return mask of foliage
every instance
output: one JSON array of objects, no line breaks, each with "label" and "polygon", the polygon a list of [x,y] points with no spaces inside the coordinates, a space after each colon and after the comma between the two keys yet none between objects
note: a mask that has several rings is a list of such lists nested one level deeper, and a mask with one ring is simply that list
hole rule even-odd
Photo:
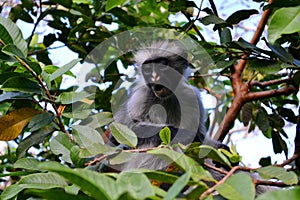
[{"label": "foliage", "polygon": [[[142,150],[134,149],[125,150],[106,145],[108,126],[119,143],[132,147],[136,146],[137,139],[134,133],[126,127],[113,121],[111,109],[114,103],[112,94],[126,95],[125,89],[114,91],[122,74],[118,67],[118,62],[126,68],[132,64],[130,53],[112,59],[111,55],[119,55],[112,46],[105,46],[110,55],[104,55],[97,51],[97,57],[87,57],[99,44],[116,35],[136,27],[157,27],[169,30],[175,30],[192,38],[205,49],[215,63],[206,72],[212,74],[212,78],[204,80],[203,72],[198,68],[201,56],[201,52],[191,61],[195,68],[191,84],[204,88],[217,99],[217,107],[209,111],[208,115],[222,116],[221,118],[207,121],[212,133],[216,130],[212,127],[219,127],[219,136],[223,139],[236,119],[248,127],[249,133],[258,127],[267,138],[272,138],[274,152],[289,154],[285,139],[291,135],[284,130],[285,123],[297,124],[299,118],[290,105],[298,106],[297,90],[299,86],[300,46],[300,10],[299,1],[293,0],[284,2],[278,1],[268,4],[263,1],[258,1],[264,10],[263,18],[269,19],[268,38],[260,39],[268,48],[262,48],[256,45],[257,41],[247,42],[246,38],[233,39],[232,34],[242,20],[250,20],[258,11],[254,9],[238,10],[225,19],[219,17],[214,2],[210,0],[210,7],[200,8],[193,2],[180,0],[170,1],[126,1],[122,0],[100,1],[81,0],[65,1],[57,0],[39,1],[23,0],[11,6],[2,3],[0,10],[10,9],[8,17],[0,17],[0,115],[0,140],[9,141],[9,147],[1,156],[1,186],[5,185],[5,190],[1,192],[1,199],[22,199],[33,198],[54,199],[58,194],[61,199],[173,199],[177,197],[184,199],[255,199],[255,184],[267,184],[287,187],[286,191],[273,191],[261,195],[256,199],[282,199],[288,196],[292,199],[300,198],[297,174],[278,166],[272,166],[264,158],[265,167],[253,169],[231,165],[242,160],[232,146],[231,151],[221,150],[195,143],[186,146],[171,143],[171,129],[165,128],[159,132],[162,142],[160,147]],[[173,171],[157,171],[146,169],[138,169],[121,173],[107,172],[102,163],[120,164],[132,158],[133,153],[146,152],[169,161],[174,167]],[[85,78],[93,83],[78,91],[79,85],[74,84],[65,89],[64,77],[77,77],[70,71],[84,59],[110,62],[108,67],[99,66],[90,71]],[[78,54],[78,59],[72,60],[60,67],[55,65],[48,55],[53,43],[58,41]],[[230,171],[222,170],[227,175],[220,181],[215,180],[206,169],[212,167],[204,162],[209,158]],[[218,33],[220,42],[207,42],[201,27],[212,25],[212,29]],[[33,31],[29,38],[24,39],[17,25],[17,21],[23,21],[33,25]],[[265,181],[252,180],[248,173],[231,174],[239,170],[258,172]],[[54,31],[43,36],[37,34],[36,29],[43,22],[47,22],[46,26]],[[180,12],[188,21],[171,22],[169,17]],[[207,15],[203,18],[191,16],[191,13],[201,11]],[[116,41],[116,46],[126,48],[129,44],[125,41]],[[300,152],[299,143],[296,139],[295,159]],[[170,184],[168,192],[159,187],[163,183]],[[237,69],[243,59],[247,59],[247,66]],[[133,78],[126,76],[122,82],[132,82]],[[116,29],[107,29],[110,24],[116,24]],[[186,153],[178,153],[178,148]],[[213,191],[217,191],[219,195],[213,195]],[[270,183],[269,179],[277,180]]]}]

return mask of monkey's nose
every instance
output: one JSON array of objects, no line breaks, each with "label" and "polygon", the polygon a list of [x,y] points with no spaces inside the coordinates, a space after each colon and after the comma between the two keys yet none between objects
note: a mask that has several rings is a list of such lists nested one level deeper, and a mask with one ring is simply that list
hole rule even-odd
[{"label": "monkey's nose", "polygon": [[153,72],[152,71],[152,75],[151,79],[154,83],[155,82],[159,81],[160,77],[158,74],[159,73]]}]

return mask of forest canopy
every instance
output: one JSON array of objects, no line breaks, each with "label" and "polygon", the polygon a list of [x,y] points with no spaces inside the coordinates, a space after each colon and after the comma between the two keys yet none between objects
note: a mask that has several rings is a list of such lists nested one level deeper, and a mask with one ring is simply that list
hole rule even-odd
[{"label": "forest canopy", "polygon": [[[300,154],[299,99],[297,95],[300,82],[300,4],[299,0],[273,1],[256,0],[235,6],[217,1],[153,0],[140,1],[130,0],[106,0],[102,1],[82,0],[8,0],[0,3],[0,172],[0,183],[1,199],[25,199],[29,198],[54,199],[58,196],[62,199],[245,199],[300,199],[299,177]],[[154,40],[179,40],[189,48],[188,60],[192,69],[188,82],[205,93],[214,104],[207,110],[206,128],[210,137],[227,144],[233,133],[249,135],[256,131],[271,140],[274,153],[284,153],[286,160],[278,164],[269,157],[260,158],[260,168],[252,168],[244,164],[234,145],[226,150],[196,143],[185,145],[171,143],[172,130],[166,127],[159,132],[161,145],[155,148],[137,149],[137,135],[127,127],[114,121],[114,111],[128,95],[128,88],[137,78],[132,53],[143,44]],[[170,163],[166,171],[145,169],[117,172],[109,168],[107,164],[121,164],[129,160],[131,155],[141,152],[164,158]],[[131,148],[129,149],[106,145],[110,130],[119,143]],[[276,189],[257,196],[256,186],[274,186]],[[51,56],[57,50],[65,60],[62,66]],[[215,180],[206,169],[214,170],[225,176],[220,180]],[[77,57],[72,59],[68,52],[73,52]],[[170,185],[168,190],[162,189],[164,184]],[[253,173],[258,174],[261,178],[256,178]]]}]

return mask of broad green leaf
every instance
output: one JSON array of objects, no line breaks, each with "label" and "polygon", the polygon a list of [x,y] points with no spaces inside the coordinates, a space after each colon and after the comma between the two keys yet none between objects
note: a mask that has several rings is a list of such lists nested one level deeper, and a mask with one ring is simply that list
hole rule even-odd
[{"label": "broad green leaf", "polygon": [[29,127],[31,132],[32,132],[40,129],[48,125],[53,121],[55,117],[52,113],[46,112],[39,114],[33,117],[29,123],[28,125],[28,129]]},{"label": "broad green leaf", "polygon": [[82,119],[81,125],[85,125],[95,129],[103,126],[107,125],[113,121],[112,114],[113,113],[107,112],[101,112],[87,118],[83,120]]},{"label": "broad green leaf", "polygon": [[59,68],[51,74],[50,79],[51,81],[61,76],[67,72],[75,66],[81,59],[75,59],[73,60],[60,68]]},{"label": "broad green leaf", "polygon": [[298,179],[297,175],[293,172],[292,171],[288,172],[283,168],[282,167],[270,166],[266,166],[268,167],[263,167],[256,170],[262,178],[266,179],[277,178],[277,179],[282,181],[286,184],[289,185],[293,185],[298,183]]},{"label": "broad green leaf", "polygon": [[11,77],[5,81],[1,87],[2,90],[7,91],[14,91],[32,93],[41,93],[41,88],[38,83],[29,79],[22,77]]},{"label": "broad green leaf", "polygon": [[70,152],[72,148],[74,145],[70,140],[70,138],[65,134],[61,132],[52,140],[51,139],[50,145],[51,151],[56,155],[60,155],[62,156],[62,160],[66,161],[64,162],[72,163],[70,156]]},{"label": "broad green leaf", "polygon": [[42,143],[45,138],[56,130],[57,130],[57,126],[53,123],[52,124],[41,129],[35,132],[32,132],[30,135],[20,142],[17,148],[16,153],[19,158],[24,156],[29,148],[37,144]]},{"label": "broad green leaf", "polygon": [[168,163],[175,163],[182,169],[186,172],[191,170],[191,176],[194,181],[204,180],[208,181],[212,181],[214,180],[208,172],[201,166],[195,161],[191,158],[181,153],[171,150],[164,148],[159,148],[157,149],[151,150],[147,152],[147,153],[155,155],[160,158],[164,160]]},{"label": "broad green leaf", "polygon": [[94,145],[95,144],[104,144],[103,138],[102,137],[99,132],[92,128],[88,126],[74,125],[76,126],[72,126],[72,131],[74,138],[75,142],[82,148],[87,148]]},{"label": "broad green leaf", "polygon": [[253,105],[252,102],[248,102],[244,104],[242,108],[242,121],[244,125],[244,126],[248,126],[248,125],[252,118],[252,109]]},{"label": "broad green leaf", "polygon": [[265,193],[259,196],[256,200],[293,200],[300,199],[300,187],[298,186],[292,188],[283,190],[280,189]]},{"label": "broad green leaf", "polygon": [[200,21],[205,25],[216,24],[224,24],[228,23],[224,20],[220,18],[215,15],[209,15],[205,17]]},{"label": "broad green leaf", "polygon": [[110,10],[115,7],[120,6],[127,0],[110,0],[106,2],[105,10],[106,12]]},{"label": "broad green leaf", "polygon": [[275,43],[274,45],[271,44],[266,41],[265,41],[267,45],[272,51],[274,53],[283,61],[286,62],[293,63],[293,59],[294,60],[292,55],[284,48],[279,44]]},{"label": "broad green leaf", "polygon": [[40,75],[42,73],[42,69],[38,62],[31,61],[27,60],[25,60],[25,61],[30,68],[38,75]]},{"label": "broad green leaf", "polygon": [[[25,186],[25,188],[26,188],[47,189],[57,187],[63,187],[68,185],[64,179],[60,176],[54,173],[53,173],[49,172],[51,173],[37,173],[28,175],[24,177],[20,180],[18,184]],[[28,184],[27,186],[24,184]]]},{"label": "broad green leaf", "polygon": [[268,29],[268,38],[271,43],[274,43],[281,35],[294,33],[300,31],[300,5],[295,7],[279,8],[279,9],[275,11],[273,15],[271,16]]},{"label": "broad green leaf", "polygon": [[274,153],[280,153],[284,152],[287,158],[287,156],[288,150],[286,142],[284,141],[279,133],[279,131],[275,129],[272,129],[271,134],[272,132],[272,137],[273,149]]},{"label": "broad green leaf", "polygon": [[22,33],[15,23],[9,19],[5,18],[4,19],[1,15],[0,18],[0,38],[7,44],[13,44],[17,46],[21,51],[23,55],[27,55],[28,50],[27,49],[27,44],[25,40],[23,38]]},{"label": "broad green leaf", "polygon": [[181,175],[181,177],[177,180],[175,182],[168,190],[168,191],[165,197],[164,196],[164,200],[171,200],[176,198],[176,197],[182,190],[187,184],[189,180],[191,175],[190,171],[186,172],[185,174]]},{"label": "broad green leaf", "polygon": [[235,12],[228,17],[226,21],[231,24],[233,24],[231,25],[237,24],[241,21],[247,19],[252,15],[255,14],[259,14],[259,12],[258,11],[254,9],[249,9],[251,10],[239,10]]},{"label": "broad green leaf", "polygon": [[233,41],[232,40],[232,38],[231,34],[230,29],[226,27],[221,33],[220,41],[222,45],[223,44],[229,42]]},{"label": "broad green leaf", "polygon": [[41,162],[33,158],[22,158],[18,160],[17,160],[15,164],[14,163],[14,168],[17,168],[29,170],[39,170],[38,166]]},{"label": "broad green leaf", "polygon": [[126,189],[130,195],[132,197],[135,199],[146,199],[147,197],[154,196],[155,193],[154,193],[153,189],[149,180],[144,174],[136,172],[123,172],[118,176],[117,183],[119,186],[120,187],[125,187]]},{"label": "broad green leaf", "polygon": [[5,93],[0,95],[0,102],[7,100],[18,99],[23,99],[32,100],[32,95],[28,94],[25,94],[21,92],[7,92]]},{"label": "broad green leaf", "polygon": [[92,101],[85,98],[78,102],[78,101],[73,104],[72,105],[72,109],[67,111],[65,110],[62,114],[64,117],[78,119],[85,119],[89,117],[89,116],[92,112],[93,106],[92,107],[90,103],[85,103],[84,101],[90,102]]},{"label": "broad green leaf", "polygon": [[201,145],[200,147],[199,145],[199,150],[198,157],[201,158],[210,158],[214,161],[224,164],[225,164],[230,167],[231,165],[227,158],[221,152],[210,146],[206,145]]},{"label": "broad green leaf", "polygon": [[168,173],[164,171],[158,171],[147,169],[140,169],[138,170],[145,174],[148,178],[148,179],[152,180],[161,181],[165,183],[174,183],[178,178],[179,177],[173,174],[169,173]]},{"label": "broad green leaf", "polygon": [[103,154],[110,155],[108,154],[113,154],[119,149],[112,147],[108,146],[110,145],[106,145],[99,143],[97,144],[92,144],[94,145],[87,147],[89,148],[81,148],[80,152],[79,157],[84,158],[88,158],[92,157],[96,155]]},{"label": "broad green leaf", "polygon": [[254,70],[264,74],[271,74],[276,73],[282,69],[280,62],[274,60],[256,59],[251,59],[253,60],[249,60],[249,70]]},{"label": "broad green leaf", "polygon": [[167,127],[165,127],[161,130],[160,130],[159,134],[160,138],[164,144],[168,145],[169,143],[170,145],[171,139],[171,130]]},{"label": "broad green leaf", "polygon": [[119,153],[115,156],[109,160],[109,163],[112,165],[116,165],[124,163],[129,161],[135,158],[135,154],[133,153],[121,152]]},{"label": "broad green leaf", "polygon": [[49,171],[54,172],[65,178],[70,182],[80,187],[83,192],[96,199],[101,200],[105,200],[116,199],[122,194],[124,189],[122,187],[118,187],[115,181],[111,178],[103,174],[85,169],[73,169],[63,166],[56,162],[45,162],[39,166],[44,169]]},{"label": "broad green leaf", "polygon": [[17,46],[12,44],[9,44],[7,45],[2,48],[2,52],[13,57],[16,56],[20,58],[24,59],[26,55],[24,55],[22,51],[20,49],[19,50]]},{"label": "broad green leaf", "polygon": [[70,104],[75,102],[80,101],[87,97],[91,96],[92,95],[86,92],[64,92],[62,93],[57,97],[56,102],[61,102],[63,104]]},{"label": "broad green leaf", "polygon": [[8,141],[11,140],[15,139],[18,135],[22,133],[22,132],[25,127],[34,116],[40,113],[41,112],[37,110],[32,108],[20,108],[22,109],[15,110],[0,118],[0,140]]},{"label": "broad green leaf", "polygon": [[294,75],[293,79],[294,81],[298,86],[299,88],[300,86],[300,71],[297,71]]},{"label": "broad green leaf", "polygon": [[18,195],[22,190],[27,189],[43,189],[58,188],[67,186],[67,184],[65,180],[56,174],[52,173],[38,173],[34,174],[28,175],[24,177],[16,184],[14,184],[10,186],[2,193],[1,198],[2,199],[4,200],[9,199]]},{"label": "broad green leaf", "polygon": [[217,192],[224,197],[229,200],[254,200],[255,194],[255,187],[250,176],[244,172],[240,172],[240,173],[235,174],[227,179],[223,184],[217,186],[216,189]]},{"label": "broad green leaf", "polygon": [[80,168],[84,167],[85,161],[85,159],[81,158],[80,155],[80,150],[79,146],[75,145],[71,148],[70,155],[70,157],[72,161],[72,163],[76,166],[74,167]]},{"label": "broad green leaf", "polygon": [[135,147],[137,144],[137,137],[134,132],[127,127],[127,126],[120,124],[121,123],[112,122],[109,127],[110,127],[111,132],[114,137],[120,144],[124,144],[129,146],[131,147]]},{"label": "broad green leaf", "polygon": [[65,191],[59,188],[60,189],[52,188],[54,189],[41,190],[31,189],[27,189],[25,193],[26,195],[33,196],[34,196],[36,200],[38,196],[40,200],[41,199],[49,199],[47,200],[54,199],[58,199],[59,196],[59,200],[94,200],[94,199],[86,195],[81,193],[79,194],[71,194],[67,192],[69,191]]},{"label": "broad green leaf", "polygon": [[0,197],[1,197],[1,200],[9,200],[18,195],[18,193],[20,193],[24,188],[21,186],[17,184],[13,184],[9,186],[3,191],[3,192]]},{"label": "broad green leaf", "polygon": [[269,121],[267,112],[262,108],[261,109],[258,113],[255,121],[257,125],[259,128],[267,138],[271,138],[271,134],[270,129],[271,131],[270,123]]}]

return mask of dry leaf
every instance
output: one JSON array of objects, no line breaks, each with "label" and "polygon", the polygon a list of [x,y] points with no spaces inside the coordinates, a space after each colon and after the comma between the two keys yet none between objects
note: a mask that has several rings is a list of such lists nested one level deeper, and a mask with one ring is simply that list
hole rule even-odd
[{"label": "dry leaf", "polygon": [[27,124],[28,124],[32,117],[36,115],[41,113],[42,112],[32,108],[20,108],[22,109],[15,110],[0,118],[0,140],[7,141],[15,139],[22,131]]}]

